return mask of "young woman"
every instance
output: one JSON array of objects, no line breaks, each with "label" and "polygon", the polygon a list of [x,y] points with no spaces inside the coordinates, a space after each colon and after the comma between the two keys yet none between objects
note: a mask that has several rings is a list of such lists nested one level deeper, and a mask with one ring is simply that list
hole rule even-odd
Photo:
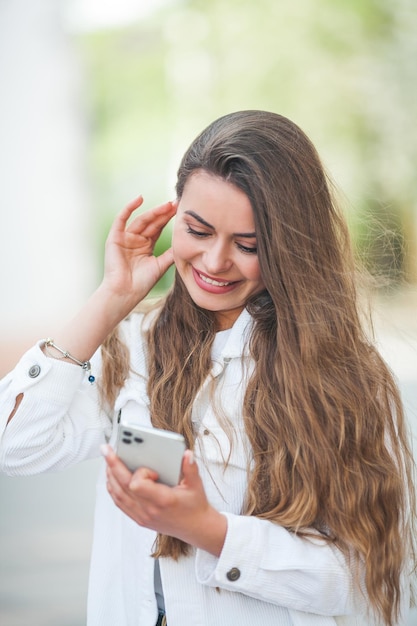
[{"label": "young woman", "polygon": [[[323,167],[311,142],[295,124],[278,114],[245,110],[218,119],[197,137],[185,154],[178,172],[177,199],[127,221],[143,199],[134,200],[114,221],[106,246],[104,279],[78,316],[48,340],[41,340],[0,383],[1,468],[11,476],[60,469],[103,452],[107,466],[99,479],[88,610],[88,626],[153,626],[167,620],[168,626],[203,626],[407,624],[410,574],[414,564],[412,463],[399,393],[392,375],[361,327],[354,277],[354,266],[346,226],[334,203]],[[157,482],[157,474],[145,466],[132,474],[114,452],[118,422],[127,421],[183,433],[187,444],[180,485],[172,488]],[[166,297],[143,313],[134,310],[172,263],[176,266],[175,283]],[[175,213],[172,248],[156,258],[153,254],[155,241]]]}]

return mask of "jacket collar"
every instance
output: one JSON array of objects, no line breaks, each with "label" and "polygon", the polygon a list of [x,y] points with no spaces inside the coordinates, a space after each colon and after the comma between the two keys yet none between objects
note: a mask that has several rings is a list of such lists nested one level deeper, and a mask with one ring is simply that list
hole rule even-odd
[{"label": "jacket collar", "polygon": [[235,322],[231,330],[230,334],[222,351],[221,356],[224,359],[229,359],[249,355],[249,350],[248,341],[253,325],[253,319],[247,309],[243,309],[243,310]]}]

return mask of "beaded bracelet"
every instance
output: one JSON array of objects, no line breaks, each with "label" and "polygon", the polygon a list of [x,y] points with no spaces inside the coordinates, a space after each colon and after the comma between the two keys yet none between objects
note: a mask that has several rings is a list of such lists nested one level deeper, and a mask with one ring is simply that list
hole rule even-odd
[{"label": "beaded bracelet", "polygon": [[[62,354],[62,357],[59,357],[59,359],[67,358],[75,363],[80,366],[88,373],[88,381],[92,384],[95,380],[95,376],[91,374],[91,364],[89,360],[83,362],[71,355],[68,351],[63,349],[59,347],[55,344],[53,339],[49,338],[43,340],[45,348],[52,347],[53,348]],[[54,357],[45,349],[45,353],[49,356]]]}]

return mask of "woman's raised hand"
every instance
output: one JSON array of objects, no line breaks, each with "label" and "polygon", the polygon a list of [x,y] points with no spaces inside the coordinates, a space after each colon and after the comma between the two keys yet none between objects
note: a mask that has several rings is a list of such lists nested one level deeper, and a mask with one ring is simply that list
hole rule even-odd
[{"label": "woman's raised hand", "polygon": [[102,285],[115,295],[120,297],[127,302],[127,309],[131,309],[142,300],[173,263],[172,248],[157,257],[153,253],[155,245],[163,229],[176,212],[177,204],[173,202],[168,202],[145,212],[137,216],[128,224],[129,219],[135,210],[141,206],[144,199],[140,196],[125,207],[115,219],[111,228],[106,242],[105,253],[105,271]]},{"label": "woman's raised hand", "polygon": [[106,242],[104,277],[99,287],[95,290],[81,310],[60,330],[54,334],[55,341],[82,361],[89,360],[108,335],[148,293],[174,261],[171,248],[156,258],[153,253],[155,244],[164,227],[175,214],[177,206],[177,202],[168,202],[137,216],[128,224],[129,219],[134,211],[142,205],[143,201],[141,196],[129,204],[115,219]]}]

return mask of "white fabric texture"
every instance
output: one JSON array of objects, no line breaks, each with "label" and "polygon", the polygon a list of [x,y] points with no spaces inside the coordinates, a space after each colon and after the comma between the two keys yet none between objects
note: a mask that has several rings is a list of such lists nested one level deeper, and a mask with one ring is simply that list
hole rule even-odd
[{"label": "white fabric texture", "polygon": [[[241,410],[247,377],[253,366],[244,344],[251,324],[251,316],[243,310],[214,360],[211,374],[196,398],[193,414],[196,437],[195,456],[210,503],[227,516],[228,528],[224,547],[219,559],[199,549],[181,560],[159,559],[169,626],[253,626],[260,623],[281,626],[366,626],[377,624],[366,613],[366,601],[362,593],[354,588],[351,574],[340,552],[320,540],[303,539],[268,521],[241,515],[247,481],[247,466],[250,461],[250,451],[244,429]],[[118,397],[113,411],[107,413],[100,408],[96,383],[91,385],[80,367],[46,357],[38,345],[28,351],[13,371],[0,382],[0,470],[10,475],[26,475],[64,468],[100,454],[100,443],[115,442],[118,412],[126,419],[150,426],[150,420],[146,390],[146,361],[140,314],[133,314],[123,325],[125,340],[131,348],[132,374]],[[94,540],[91,561],[87,626],[154,626],[157,615],[153,576],[154,562],[151,555],[155,532],[139,527],[116,507],[106,491],[104,464],[97,486]],[[210,399],[210,384],[215,384],[223,412],[232,423],[235,434],[231,453],[228,434],[216,417]],[[17,413],[6,427],[8,418],[20,393],[25,394]],[[101,357],[99,351],[92,360],[94,375],[100,376]],[[403,618],[397,625],[406,624],[408,597],[405,592],[403,600]],[[40,367],[40,374],[32,378],[28,372],[34,364]],[[228,574],[234,568],[240,572],[236,580],[229,580]],[[229,464],[224,471],[224,460],[230,453]]]}]

